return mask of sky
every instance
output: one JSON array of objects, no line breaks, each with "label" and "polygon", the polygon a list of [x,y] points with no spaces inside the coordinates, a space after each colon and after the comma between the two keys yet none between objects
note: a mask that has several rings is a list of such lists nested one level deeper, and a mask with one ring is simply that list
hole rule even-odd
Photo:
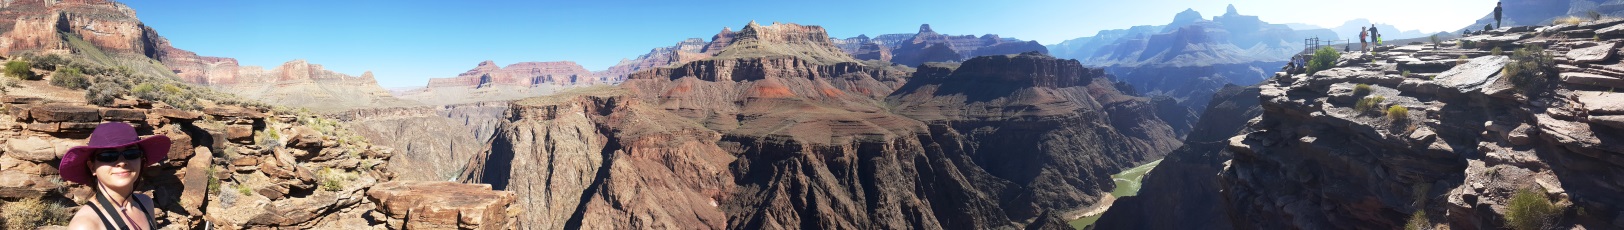
[{"label": "sky", "polygon": [[889,1],[831,0],[809,1],[634,1],[612,0],[545,1],[474,1],[362,0],[324,1],[295,0],[275,1],[125,0],[141,20],[170,41],[173,46],[207,56],[237,58],[242,65],[273,66],[300,58],[334,71],[357,76],[371,70],[382,86],[392,88],[424,86],[429,78],[453,77],[489,59],[501,65],[530,61],[573,61],[595,71],[687,38],[710,38],[724,27],[739,28],[753,20],[763,24],[781,22],[823,26],[835,38],[914,32],[926,22],[938,33],[954,35],[992,34],[1049,44],[1092,35],[1101,30],[1167,24],[1177,12],[1193,8],[1207,18],[1223,14],[1226,5],[1234,4],[1240,14],[1258,16],[1267,23],[1301,23],[1330,28],[1359,17],[1407,30],[1450,31],[1462,28],[1492,11],[1494,0],[1380,0],[1348,1],[1329,8],[1324,1],[1238,0],[1228,1],[1152,0],[1030,0],[995,1],[975,0]]}]

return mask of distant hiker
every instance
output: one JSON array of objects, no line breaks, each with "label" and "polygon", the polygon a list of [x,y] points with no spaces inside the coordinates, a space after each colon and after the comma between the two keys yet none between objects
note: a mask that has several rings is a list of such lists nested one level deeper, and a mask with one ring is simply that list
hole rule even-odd
[{"label": "distant hiker", "polygon": [[1374,46],[1380,46],[1379,34],[1378,30],[1374,24],[1372,24],[1369,29],[1369,36],[1371,37],[1373,45],[1372,49],[1374,49]]},{"label": "distant hiker", "polygon": [[1501,6],[1502,2],[1497,2],[1497,4],[1493,12],[1494,18],[1496,22],[1496,27],[1504,26],[1501,24],[1502,20],[1502,8]]},{"label": "distant hiker", "polygon": [[1369,35],[1369,31],[1367,31],[1365,27],[1361,27],[1361,32],[1359,36],[1361,44],[1361,52],[1366,51],[1368,47],[1367,38]]}]

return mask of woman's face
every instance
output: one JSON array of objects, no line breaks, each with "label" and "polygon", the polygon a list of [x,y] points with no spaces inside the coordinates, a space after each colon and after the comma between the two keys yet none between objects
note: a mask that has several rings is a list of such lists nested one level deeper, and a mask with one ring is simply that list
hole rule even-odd
[{"label": "woman's face", "polygon": [[[134,157],[134,159],[126,159],[126,153],[130,150],[139,151],[139,146],[128,146],[123,148],[111,149],[103,149],[92,151],[91,158],[87,163],[95,178],[101,183],[109,187],[122,187],[131,186],[138,177],[140,172],[141,164],[145,160],[140,157]],[[102,161],[112,159],[111,162]],[[140,156],[144,156],[144,154],[136,154]]]}]

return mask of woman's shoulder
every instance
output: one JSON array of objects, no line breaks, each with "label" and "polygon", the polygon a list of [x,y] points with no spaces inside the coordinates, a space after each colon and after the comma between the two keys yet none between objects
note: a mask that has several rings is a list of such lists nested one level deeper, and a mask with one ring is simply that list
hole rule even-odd
[{"label": "woman's shoulder", "polygon": [[78,211],[77,211],[67,227],[70,230],[92,230],[101,229],[100,222],[100,216],[89,206],[95,203],[87,203],[80,206]]}]

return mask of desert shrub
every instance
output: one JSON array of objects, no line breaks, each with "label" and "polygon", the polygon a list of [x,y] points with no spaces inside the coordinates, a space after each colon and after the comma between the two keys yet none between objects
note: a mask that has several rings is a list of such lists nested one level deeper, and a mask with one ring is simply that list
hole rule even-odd
[{"label": "desert shrub", "polygon": [[1312,75],[1316,72],[1334,67],[1335,63],[1340,57],[1340,53],[1333,48],[1327,46],[1316,50],[1307,65],[1307,74]]},{"label": "desert shrub", "polygon": [[1411,216],[1407,222],[1404,229],[1407,230],[1417,230],[1430,229],[1428,225],[1429,225],[1427,218],[1423,210],[1416,210]]},{"label": "desert shrub", "polygon": [[1491,55],[1497,55],[1495,56],[1503,55],[1503,51],[1501,47],[1495,46],[1490,52]]},{"label": "desert shrub", "polygon": [[1395,121],[1404,121],[1408,119],[1408,111],[1407,107],[1405,107],[1398,105],[1391,105],[1387,110],[1386,114],[1389,119]]},{"label": "desert shrub", "polygon": [[1464,55],[1460,55],[1457,59],[1457,65],[1462,65],[1466,64],[1470,60],[1468,56]]},{"label": "desert shrub", "polygon": [[237,184],[239,185],[235,186],[237,191],[242,195],[246,196],[250,196],[253,195],[253,192],[251,188],[250,189],[247,185]]},{"label": "desert shrub", "polygon": [[13,78],[25,80],[39,80],[39,78],[31,71],[29,62],[20,60],[15,60],[5,63],[5,75]]},{"label": "desert shrub", "polygon": [[1386,98],[1382,96],[1375,96],[1371,97],[1367,97],[1361,98],[1356,104],[1354,110],[1362,114],[1369,113],[1373,111],[1378,108],[1380,103],[1382,103]]},{"label": "desert shrub", "polygon": [[87,101],[98,106],[112,106],[114,99],[118,98],[121,95],[128,93],[126,89],[120,85],[106,81],[93,81],[87,89],[85,96]]},{"label": "desert shrub", "polygon": [[1593,21],[1596,20],[1600,20],[1602,16],[1598,11],[1594,10],[1590,10],[1586,12],[1587,19],[1588,18]]},{"label": "desert shrub", "polygon": [[1568,16],[1555,19],[1554,18],[1553,25],[1577,25],[1585,21],[1583,19],[1578,17],[1572,16]]},{"label": "desert shrub", "polygon": [[344,182],[351,181],[357,179],[358,175],[354,173],[339,171],[341,170],[335,170],[331,168],[323,168],[317,171],[317,176],[319,180],[319,185],[323,190],[332,191],[340,191],[344,189]]},{"label": "desert shrub", "polygon": [[1429,36],[1429,39],[1432,44],[1433,44],[1434,48],[1434,49],[1438,49],[1439,45],[1440,45],[1441,41],[1437,34],[1432,34],[1434,35]]},{"label": "desert shrub", "polygon": [[31,65],[35,68],[55,71],[59,66],[69,66],[72,62],[68,59],[56,54],[50,54],[48,55],[27,57],[29,60],[33,60]]},{"label": "desert shrub", "polygon": [[211,165],[207,170],[208,175],[207,194],[212,195],[219,194],[221,183],[219,178],[215,177],[216,173],[216,169]]},{"label": "desert shrub", "polygon": [[1355,86],[1354,91],[1354,95],[1363,97],[1361,96],[1369,95],[1372,91],[1372,89],[1370,85],[1361,83]]},{"label": "desert shrub", "polygon": [[64,67],[55,72],[52,76],[50,84],[61,87],[81,90],[89,87],[89,82],[85,75],[81,72],[79,68],[69,67]]},{"label": "desert shrub", "polygon": [[1512,55],[1512,62],[1506,64],[1503,68],[1502,73],[1507,74],[1515,90],[1526,93],[1534,93],[1546,87],[1548,83],[1556,74],[1555,64],[1552,56],[1546,53],[1543,48],[1536,45],[1531,45],[1526,47],[1515,50]]},{"label": "desert shrub", "polygon": [[1475,43],[1469,40],[1461,40],[1458,44],[1459,48],[1466,49],[1476,48],[1475,47]]},{"label": "desert shrub", "polygon": [[1509,228],[1520,230],[1547,229],[1553,227],[1556,219],[1565,207],[1561,207],[1549,201],[1544,192],[1531,189],[1520,189],[1511,196],[1505,213],[1506,223]]},{"label": "desert shrub", "polygon": [[21,198],[15,202],[6,203],[0,207],[0,216],[4,217],[4,225],[6,229],[32,229],[40,226],[51,225],[66,225],[71,218],[63,213],[63,207],[58,204],[49,202],[37,197]]}]

